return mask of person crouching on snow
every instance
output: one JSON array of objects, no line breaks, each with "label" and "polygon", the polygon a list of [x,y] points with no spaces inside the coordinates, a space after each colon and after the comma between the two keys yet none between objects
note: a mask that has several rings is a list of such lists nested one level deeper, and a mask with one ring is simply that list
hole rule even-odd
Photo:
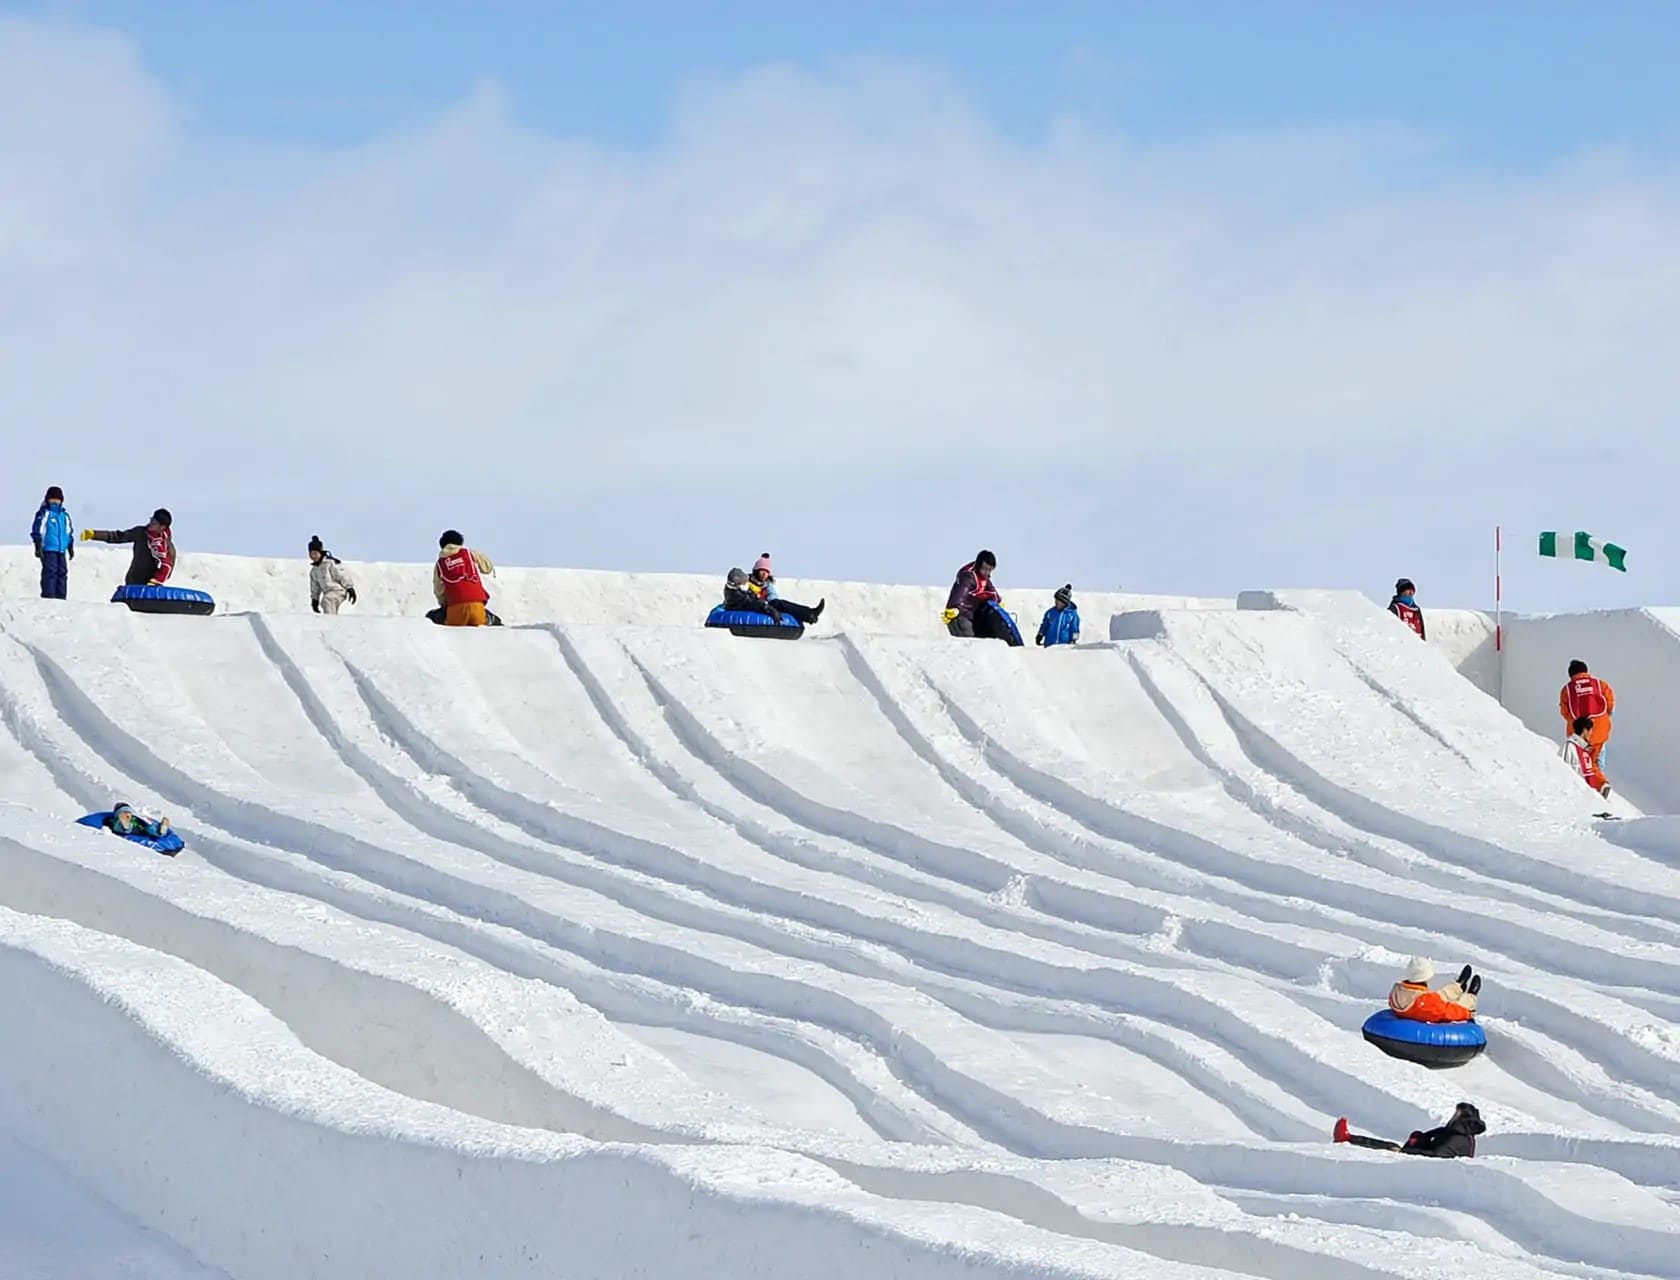
[{"label": "person crouching on snow", "polygon": [[176,563],[176,550],[172,535],[172,515],[166,508],[158,508],[146,525],[115,531],[84,528],[80,536],[83,541],[94,540],[114,544],[131,544],[134,548],[129,569],[125,577],[125,586],[160,585],[168,582]]},{"label": "person crouching on snow", "polygon": [[1435,974],[1431,962],[1423,957],[1413,957],[1404,978],[1392,987],[1389,997],[1389,1007],[1399,1017],[1430,1023],[1462,1022],[1473,1019],[1481,987],[1480,975],[1474,975],[1471,966],[1465,965],[1456,980],[1432,991],[1428,984]]},{"label": "person crouching on snow", "polygon": [[313,535],[308,544],[308,554],[311,565],[309,581],[312,612],[336,615],[343,603],[356,604],[357,594],[352,580],[337,558],[327,551],[318,535]]},{"label": "person crouching on snow", "polygon": [[1605,798],[1609,797],[1611,789],[1594,748],[1588,737],[1595,725],[1591,717],[1580,716],[1573,721],[1571,734],[1565,741],[1562,751],[1562,757],[1588,785]]},{"label": "person crouching on snow", "polygon": [[487,606],[489,594],[483,580],[485,575],[494,576],[494,566],[486,556],[465,546],[463,537],[457,530],[447,530],[439,538],[440,554],[434,566],[433,582],[435,598],[445,611],[444,625],[482,627],[488,624]]},{"label": "person crouching on snow", "polygon": [[810,625],[818,621],[826,605],[826,599],[820,599],[818,605],[813,607],[780,598],[776,588],[769,553],[765,551],[756,561],[746,586],[747,591],[766,604],[773,605],[777,612],[788,615],[803,624]]}]

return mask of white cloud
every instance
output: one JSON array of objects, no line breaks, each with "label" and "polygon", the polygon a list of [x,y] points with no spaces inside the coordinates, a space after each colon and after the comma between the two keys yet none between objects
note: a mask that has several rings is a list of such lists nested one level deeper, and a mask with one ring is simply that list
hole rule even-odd
[{"label": "white cloud", "polygon": [[[122,459],[140,482],[216,491],[229,513],[205,532],[232,548],[251,543],[231,513],[285,496],[301,525],[319,526],[311,506],[353,503],[357,531],[409,525],[408,494],[442,492],[552,533],[576,496],[605,489],[659,493],[681,483],[752,490],[746,459],[810,488],[843,471],[862,493],[870,478],[1009,467],[1099,488],[1147,458],[1157,527],[1220,476],[1262,467],[1295,517],[1318,481],[1305,460],[1328,454],[1371,471],[1498,455],[1547,460],[1494,479],[1523,494],[1554,483],[1553,460],[1604,430],[1671,470],[1680,457],[1673,406],[1680,401],[1680,191],[1671,172],[1612,150],[1525,175],[1464,172],[1447,140],[1384,123],[1213,137],[1150,148],[1070,119],[1035,146],[1005,140],[947,77],[918,66],[861,60],[816,70],[782,67],[694,85],[678,97],[667,140],[649,151],[620,151],[532,130],[494,83],[408,130],[340,149],[249,143],[187,118],[123,37],[85,27],[0,20],[0,413],[30,433],[75,443],[38,466],[61,477],[82,458]],[[5,480],[7,501],[32,502],[41,476]],[[105,503],[119,491],[107,474],[78,481]]]}]

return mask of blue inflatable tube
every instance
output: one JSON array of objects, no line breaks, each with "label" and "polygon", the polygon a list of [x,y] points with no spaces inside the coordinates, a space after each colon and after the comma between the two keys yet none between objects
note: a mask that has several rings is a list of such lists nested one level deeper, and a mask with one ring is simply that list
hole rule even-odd
[{"label": "blue inflatable tube", "polygon": [[1011,647],[1019,647],[1024,644],[1014,616],[995,602],[988,600],[982,602],[975,612],[975,637],[1003,640]]},{"label": "blue inflatable tube", "polygon": [[[136,829],[136,832],[121,837],[167,856],[173,856],[184,848],[184,840],[172,830],[160,837],[153,838]],[[93,828],[103,828],[112,815],[110,812],[88,814],[77,820],[78,824]],[[107,830],[109,834],[118,835],[122,833]]]},{"label": "blue inflatable tube", "polygon": [[719,604],[710,611],[704,625],[709,628],[726,629],[735,635],[759,638],[798,639],[804,632],[804,625],[786,614],[777,616],[746,610],[730,610]]},{"label": "blue inflatable tube", "polygon": [[115,590],[110,602],[125,604],[131,611],[147,613],[179,614],[205,616],[214,613],[215,603],[211,596],[201,591],[167,586],[137,585],[125,585]]},{"label": "blue inflatable tube", "polygon": [[1485,1032],[1474,1020],[1454,1023],[1430,1023],[1404,1018],[1385,1008],[1366,1020],[1362,1028],[1364,1039],[1394,1057],[1436,1068],[1452,1067],[1464,1064],[1484,1052],[1487,1042]]}]

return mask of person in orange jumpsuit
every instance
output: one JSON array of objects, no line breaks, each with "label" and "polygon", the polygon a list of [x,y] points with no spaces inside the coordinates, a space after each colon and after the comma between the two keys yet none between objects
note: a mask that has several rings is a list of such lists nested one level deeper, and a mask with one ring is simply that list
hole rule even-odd
[{"label": "person in orange jumpsuit", "polygon": [[1473,1019],[1481,985],[1480,977],[1467,964],[1456,980],[1432,991],[1428,984],[1435,974],[1431,961],[1421,957],[1413,957],[1404,978],[1390,989],[1389,1006],[1398,1017],[1432,1023],[1462,1022]]},{"label": "person in orange jumpsuit", "polygon": [[1566,735],[1574,731],[1575,721],[1584,718],[1591,721],[1591,729],[1583,735],[1591,750],[1594,767],[1601,765],[1601,758],[1612,731],[1612,719],[1615,706],[1615,693],[1608,682],[1590,673],[1586,663],[1578,659],[1571,662],[1568,669],[1569,679],[1560,692],[1559,711],[1566,724]]}]

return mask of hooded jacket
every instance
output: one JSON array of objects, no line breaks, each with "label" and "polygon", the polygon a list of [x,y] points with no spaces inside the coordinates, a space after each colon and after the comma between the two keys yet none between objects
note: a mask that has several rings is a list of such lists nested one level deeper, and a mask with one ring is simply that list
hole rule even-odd
[{"label": "hooded jacket", "polygon": [[1487,1130],[1476,1107],[1467,1103],[1461,1103],[1450,1120],[1445,1125],[1426,1131],[1414,1131],[1402,1146],[1402,1151],[1406,1153],[1443,1158],[1473,1157],[1475,1153],[1475,1138]]},{"label": "hooded jacket", "polygon": [[336,594],[342,597],[354,589],[354,583],[339,561],[329,552],[323,550],[321,562],[310,565],[310,593],[312,605],[318,605],[325,596]]},{"label": "hooded jacket", "polygon": [[74,535],[73,522],[68,511],[61,502],[55,507],[50,503],[43,501],[32,523],[31,538],[37,552],[48,553],[69,553],[73,551]]}]

